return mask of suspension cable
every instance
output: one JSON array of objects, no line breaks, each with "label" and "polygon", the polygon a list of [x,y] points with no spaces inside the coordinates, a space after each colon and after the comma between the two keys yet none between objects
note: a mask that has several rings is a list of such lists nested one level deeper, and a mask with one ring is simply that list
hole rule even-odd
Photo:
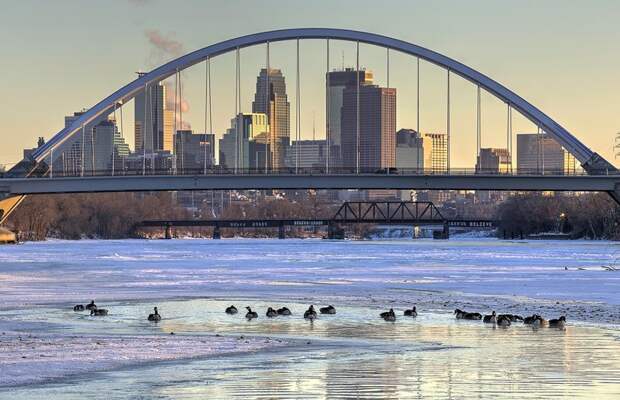
[{"label": "suspension cable", "polygon": [[299,38],[296,41],[296,100],[296,118],[295,137],[296,141],[295,152],[295,173],[298,174],[299,164],[300,128],[300,66],[299,58],[300,60],[299,45]]},{"label": "suspension cable", "polygon": [[112,133],[112,176],[116,175],[115,174],[115,151],[116,131],[116,122],[117,124],[116,113],[117,103],[115,100],[114,105],[113,113],[114,123],[112,127],[113,128]]},{"label": "suspension cable", "polygon": [[359,174],[360,172],[360,108],[360,75],[359,64],[359,40],[356,43],[356,173]]},{"label": "suspension cable", "polygon": [[[421,58],[417,57],[417,84],[416,88],[417,92],[417,99],[416,103],[417,113],[416,121],[417,123],[416,130],[421,140],[422,139],[422,135],[420,131],[420,59]],[[417,163],[416,167],[417,167],[418,172],[421,168],[421,161],[419,151],[419,145],[418,147],[418,156],[416,161]],[[425,169],[428,166],[424,166]]]},{"label": "suspension cable", "polygon": [[330,75],[329,71],[330,63],[329,65],[330,58],[330,54],[329,37],[326,41],[326,143],[327,147],[326,152],[326,173],[329,174],[329,166],[331,147],[330,120]]},{"label": "suspension cable", "polygon": [[448,69],[447,72],[447,127],[446,125],[447,131],[447,169],[449,174],[450,169],[451,149],[451,102],[450,73],[450,69]]},{"label": "suspension cable", "polygon": [[236,147],[235,152],[235,162],[234,169],[235,175],[238,171],[239,166],[240,146],[240,131],[239,127],[240,123],[239,116],[239,102],[238,98],[239,92],[239,84],[238,80],[239,76],[239,49],[237,46],[235,56],[235,99],[234,97],[235,105],[235,143]]},{"label": "suspension cable", "polygon": [[204,145],[203,143],[204,151],[204,166],[203,175],[207,175],[207,120],[209,108],[209,57],[207,57],[205,61],[205,115],[204,134],[205,132],[204,139]]},{"label": "suspension cable", "polygon": [[[147,116],[147,105],[148,87],[148,83],[145,83],[144,96],[144,111],[142,124],[141,145],[143,149],[143,175],[147,174],[146,173],[146,138]],[[175,124],[176,122],[176,108],[175,110]]]},{"label": "suspension cable", "polygon": [[270,89],[269,85],[270,63],[270,44],[268,41],[266,44],[266,65],[265,88],[265,113],[269,127],[269,131],[266,132],[265,145],[265,173],[268,173],[269,167],[269,162],[271,155],[273,151],[271,143],[272,122],[270,116],[271,116],[270,107]]},{"label": "suspension cable", "polygon": [[390,49],[388,48],[386,48],[386,72],[387,88],[390,88]]},{"label": "suspension cable", "polygon": [[82,124],[82,129],[81,158],[80,162],[81,164],[81,173],[80,173],[83,178],[84,175],[85,161],[84,157],[85,143],[85,131],[84,124]]},{"label": "suspension cable", "polygon": [[[122,104],[120,108],[120,124],[121,128],[120,132],[120,136],[123,140],[124,143],[124,134],[123,115],[123,105],[125,104]],[[122,165],[123,175],[125,171],[125,158],[123,155],[122,160]]]},{"label": "suspension cable", "polygon": [[482,138],[481,135],[482,131],[481,122],[481,89],[479,85],[477,87],[477,121],[476,126],[477,136],[477,140],[476,161],[480,153],[482,144],[481,142]]}]

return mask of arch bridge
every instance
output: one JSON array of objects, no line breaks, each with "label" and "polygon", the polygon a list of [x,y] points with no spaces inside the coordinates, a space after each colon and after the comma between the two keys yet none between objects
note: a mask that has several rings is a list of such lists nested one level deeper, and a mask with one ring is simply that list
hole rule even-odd
[{"label": "arch bridge", "polygon": [[[616,177],[617,170],[601,156],[591,150],[553,119],[514,92],[487,76],[449,57],[406,41],[371,33],[351,30],[320,28],[302,28],[270,31],[235,38],[211,45],[184,55],[146,73],[106,97],[74,120],[71,124],[54,135],[46,143],[0,178],[0,195],[6,198],[0,201],[0,223],[18,206],[24,195],[42,193],[157,190],[278,188],[355,188],[464,189],[531,190],[592,190],[609,192],[617,200],[620,181]],[[459,76],[477,86],[479,92],[484,90],[504,102],[509,110],[516,110],[573,155],[589,176],[525,176],[486,174],[475,171],[471,174],[456,174],[449,168],[444,171],[402,171],[397,176],[381,171],[360,171],[359,167],[349,176],[344,177],[342,171],[330,171],[329,165],[318,174],[295,170],[294,174],[265,170],[262,176],[241,173],[233,175],[219,171],[188,172],[186,177],[182,172],[172,176],[162,176],[142,171],[142,175],[127,177],[113,171],[106,171],[99,176],[86,176],[83,164],[77,177],[69,177],[53,173],[54,161],[61,157],[63,146],[84,137],[84,127],[103,120],[141,93],[147,93],[149,88],[189,67],[224,54],[252,46],[265,44],[267,50],[266,67],[269,68],[269,43],[306,39],[325,39],[329,55],[329,40],[356,42],[359,61],[359,43],[378,46],[387,49],[388,59],[390,50],[403,53],[446,69],[448,78],[448,166],[450,125],[449,108],[449,80],[451,75]]]}]

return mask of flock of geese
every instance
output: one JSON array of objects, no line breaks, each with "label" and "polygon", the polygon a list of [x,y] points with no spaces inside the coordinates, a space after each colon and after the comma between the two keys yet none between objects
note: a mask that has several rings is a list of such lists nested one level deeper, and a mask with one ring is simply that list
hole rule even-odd
[{"label": "flock of geese", "polygon": [[454,313],[457,319],[470,320],[481,320],[485,323],[488,323],[504,327],[508,327],[514,322],[521,322],[526,325],[530,325],[534,327],[543,327],[547,326],[553,328],[565,329],[566,324],[566,316],[561,316],[557,319],[546,320],[541,316],[537,314],[523,318],[522,316],[511,314],[498,314],[494,311],[489,315],[482,316],[480,313],[472,313],[456,309]]},{"label": "flock of geese", "polygon": [[[546,320],[541,316],[537,314],[527,317],[511,314],[498,314],[494,311],[489,315],[485,315],[475,312],[468,312],[457,309],[453,312],[457,320],[482,320],[483,323],[487,323],[503,327],[508,327],[513,323],[518,322],[535,327],[546,327],[564,329],[566,325],[566,320],[565,316],[561,316],[557,319]],[[317,312],[312,304],[303,314],[304,319],[312,321],[318,318],[319,313],[324,315],[332,315],[336,314],[336,308],[332,305],[319,308],[319,312]],[[93,299],[87,306],[80,304],[74,306],[73,310],[77,312],[82,311],[89,310],[91,316],[104,316],[108,315],[108,310],[97,307]],[[292,316],[291,310],[286,307],[276,308],[268,307],[265,316],[271,318],[282,316]],[[396,322],[396,312],[391,308],[388,311],[379,313],[379,317],[388,322]],[[154,307],[154,312],[148,315],[147,321],[158,322],[162,319],[157,307]],[[258,318],[258,313],[247,306],[245,317],[248,321]],[[418,315],[415,305],[410,309],[404,310],[403,315],[406,317],[414,318]],[[225,309],[225,313],[229,315],[234,315],[238,313],[238,310],[233,304]]]}]

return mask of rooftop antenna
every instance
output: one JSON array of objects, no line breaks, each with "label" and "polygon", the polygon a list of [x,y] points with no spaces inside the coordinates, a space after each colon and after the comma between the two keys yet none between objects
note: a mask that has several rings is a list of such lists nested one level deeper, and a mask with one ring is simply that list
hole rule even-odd
[{"label": "rooftop antenna", "polygon": [[342,50],[341,53],[341,57],[342,67],[341,67],[344,72],[345,67],[344,64],[345,66],[344,59],[344,50]]},{"label": "rooftop antenna", "polygon": [[616,135],[614,145],[614,158],[616,159],[620,158],[620,133],[619,131]]}]

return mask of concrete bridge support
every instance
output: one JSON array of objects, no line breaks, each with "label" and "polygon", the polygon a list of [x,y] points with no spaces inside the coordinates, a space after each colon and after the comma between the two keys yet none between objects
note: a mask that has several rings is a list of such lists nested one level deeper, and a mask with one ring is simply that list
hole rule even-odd
[{"label": "concrete bridge support", "polygon": [[221,234],[220,227],[216,225],[213,229],[212,239],[216,240],[221,239]]},{"label": "concrete bridge support", "polygon": [[165,228],[165,236],[164,238],[168,240],[172,239],[171,225],[166,225]]},{"label": "concrete bridge support", "polygon": [[278,238],[280,239],[284,239],[286,238],[286,234],[285,227],[283,224],[278,227]]}]

